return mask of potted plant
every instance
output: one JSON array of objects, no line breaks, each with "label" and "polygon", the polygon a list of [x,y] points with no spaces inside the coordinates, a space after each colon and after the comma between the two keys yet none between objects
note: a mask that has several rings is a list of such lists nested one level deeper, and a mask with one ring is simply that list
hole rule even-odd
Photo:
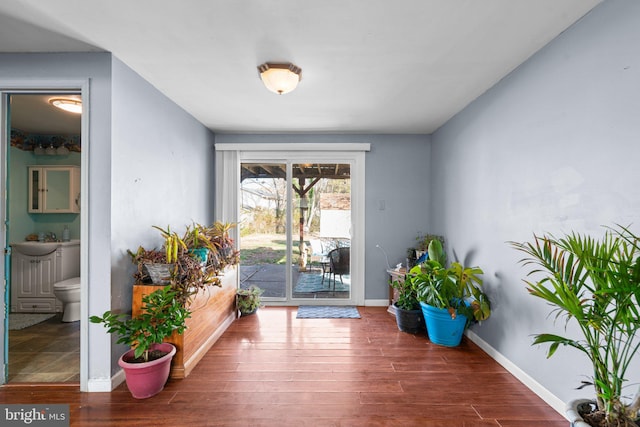
[{"label": "potted plant", "polygon": [[536,335],[533,344],[549,344],[547,357],[551,357],[560,345],[572,347],[586,355],[592,366],[592,377],[590,382],[583,382],[582,386],[593,385],[596,399],[589,405],[583,403],[581,412],[569,404],[571,413],[580,412],[585,421],[593,426],[637,426],[640,416],[640,387],[632,398],[624,392],[627,373],[640,348],[640,238],[625,227],[608,228],[601,240],[574,232],[559,238],[550,235],[534,236],[533,242],[523,243],[511,242],[511,246],[527,255],[521,261],[523,265],[533,267],[528,275],[536,278],[524,281],[530,294],[545,301],[551,305],[557,318],[562,317],[568,322],[575,322],[581,331],[578,337],[544,333]]},{"label": "potted plant", "polygon": [[463,333],[473,322],[487,319],[491,313],[490,302],[486,294],[481,290],[482,282],[480,275],[484,272],[478,267],[466,267],[457,262],[453,262],[448,268],[444,267],[446,259],[440,240],[434,239],[429,246],[429,260],[416,267],[410,272],[418,289],[418,296],[423,313],[430,340],[436,344],[447,346],[456,346],[460,343]]},{"label": "potted plant", "polygon": [[254,285],[253,285],[246,289],[238,289],[236,292],[236,302],[237,308],[242,316],[248,316],[246,315],[254,314],[261,305],[261,295],[263,294],[264,290]]},{"label": "potted plant", "polygon": [[229,233],[230,229],[237,225],[233,223],[225,223],[217,221],[210,227],[206,229],[206,235],[215,248],[216,257],[215,264],[221,270],[228,265],[236,265],[239,261],[239,251],[234,249],[234,242]]},{"label": "potted plant", "polygon": [[[237,317],[236,302],[236,284],[238,269],[232,267],[239,262],[239,253],[233,246],[233,241],[229,235],[229,231],[233,224],[216,222],[209,226],[193,223],[185,229],[184,234],[178,234],[168,227],[164,228],[156,227],[164,238],[164,244],[159,248],[147,249],[140,246],[136,252],[128,251],[132,262],[137,266],[132,294],[132,312],[134,316],[143,310],[142,297],[168,284],[176,293],[178,300],[192,313],[187,323],[189,327],[183,334],[174,333],[169,339],[177,348],[170,374],[172,378],[186,378],[206,352]],[[168,258],[173,262],[163,285],[153,285],[146,264],[167,263]],[[206,259],[202,258],[192,249],[203,248],[209,249]],[[225,247],[224,254],[218,250]]]},{"label": "potted plant", "polygon": [[403,332],[415,334],[425,329],[424,317],[418,300],[417,285],[416,287],[415,275],[409,274],[417,268],[415,267],[402,279],[394,280],[391,285],[397,292],[397,296],[396,300],[393,304],[395,308],[395,313],[398,329]]},{"label": "potted plant", "polygon": [[416,246],[414,250],[414,255],[417,263],[421,263],[425,261],[427,257],[430,243],[434,240],[438,240],[443,247],[444,245],[444,237],[439,235],[432,234],[426,233],[419,233],[416,238]]},{"label": "potted plant", "polygon": [[188,249],[188,253],[193,257],[198,260],[202,266],[206,266],[210,252],[216,251],[215,245],[210,240],[207,234],[207,227],[197,223],[193,223],[192,225],[187,227],[181,240]]},{"label": "potted plant", "polygon": [[[158,285],[169,284],[178,294],[179,300],[186,304],[190,297],[201,289],[205,288],[210,285],[219,285],[220,266],[211,260],[207,253],[204,258],[193,250],[204,247],[208,249],[215,247],[206,233],[206,228],[195,224],[193,228],[188,227],[183,238],[169,228],[163,229],[157,226],[152,226],[160,231],[165,240],[161,249],[146,249],[140,245],[136,252],[128,251],[132,262],[138,267],[134,276],[137,283],[152,283]],[[158,266],[162,272],[154,272]]]},{"label": "potted plant", "polygon": [[127,344],[132,348],[121,356],[118,362],[124,371],[127,385],[133,397],[140,399],[151,397],[161,391],[169,376],[171,360],[176,351],[174,345],[162,341],[174,332],[183,333],[186,326],[185,321],[190,315],[189,311],[179,300],[177,292],[167,286],[143,297],[144,310],[138,317],[132,317],[107,311],[101,316],[91,316],[90,321],[94,323],[103,323],[109,333],[115,333],[119,336],[118,343]]}]

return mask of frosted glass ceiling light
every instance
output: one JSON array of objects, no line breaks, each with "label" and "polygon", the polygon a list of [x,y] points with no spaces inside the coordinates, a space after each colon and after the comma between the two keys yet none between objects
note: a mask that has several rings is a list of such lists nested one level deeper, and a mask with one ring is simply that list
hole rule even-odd
[{"label": "frosted glass ceiling light", "polygon": [[278,94],[284,94],[293,91],[301,79],[301,69],[298,67],[290,63],[265,63],[257,67],[260,73],[260,76],[265,86],[271,91]]},{"label": "frosted glass ceiling light", "polygon": [[50,104],[56,107],[64,110],[70,112],[78,114],[82,113],[82,104],[81,100],[77,99],[69,98],[52,98],[48,100]]}]

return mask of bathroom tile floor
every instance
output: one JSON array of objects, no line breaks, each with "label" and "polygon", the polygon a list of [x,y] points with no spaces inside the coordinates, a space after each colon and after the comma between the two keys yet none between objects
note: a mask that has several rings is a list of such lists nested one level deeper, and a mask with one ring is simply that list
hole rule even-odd
[{"label": "bathroom tile floor", "polygon": [[60,313],[54,317],[42,323],[20,330],[9,331],[9,354],[8,383],[79,383],[80,349],[80,322],[61,323],[62,314]]}]

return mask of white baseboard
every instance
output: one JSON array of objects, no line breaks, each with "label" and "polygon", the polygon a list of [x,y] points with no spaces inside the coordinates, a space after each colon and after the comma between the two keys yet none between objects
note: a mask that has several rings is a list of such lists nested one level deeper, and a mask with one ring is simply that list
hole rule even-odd
[{"label": "white baseboard", "polygon": [[466,330],[465,335],[498,363],[502,366],[533,392],[560,414],[566,418],[566,404],[526,373],[482,339],[471,330]]},{"label": "white baseboard", "polygon": [[370,300],[365,300],[364,305],[367,306],[388,306],[389,304],[389,300],[387,299],[378,299],[374,300],[372,299],[368,299]]},{"label": "white baseboard", "polygon": [[87,385],[87,392],[110,392],[123,382],[125,381],[125,376],[124,372],[121,368],[119,371],[110,378],[89,379]]}]

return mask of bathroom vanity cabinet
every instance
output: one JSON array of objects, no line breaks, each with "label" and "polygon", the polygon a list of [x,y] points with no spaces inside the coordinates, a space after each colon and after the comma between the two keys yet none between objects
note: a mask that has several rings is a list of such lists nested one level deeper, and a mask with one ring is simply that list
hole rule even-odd
[{"label": "bathroom vanity cabinet", "polygon": [[28,166],[29,178],[28,212],[33,213],[80,213],[80,167],[76,166]]},{"label": "bathroom vanity cabinet", "polygon": [[[80,245],[78,240],[69,242],[59,242],[50,253],[39,255],[31,255],[20,252],[20,244],[12,244],[11,259],[11,312],[53,313],[62,310],[62,303],[56,300],[53,289],[54,283],[70,278],[80,276]],[[29,242],[36,246],[39,242]],[[29,249],[23,252],[32,253]]]}]

